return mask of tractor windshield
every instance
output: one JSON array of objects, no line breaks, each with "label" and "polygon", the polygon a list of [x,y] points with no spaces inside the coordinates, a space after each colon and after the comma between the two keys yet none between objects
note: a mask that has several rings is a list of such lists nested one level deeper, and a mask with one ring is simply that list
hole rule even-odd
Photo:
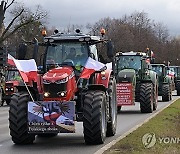
[{"label": "tractor windshield", "polygon": [[137,71],[140,69],[141,69],[141,56],[122,56],[118,57],[117,67],[118,71],[123,69],[127,69],[129,68],[133,69]]},{"label": "tractor windshield", "polygon": [[158,76],[162,76],[163,72],[163,70],[162,66],[154,65],[152,65],[152,70],[156,72]]},{"label": "tractor windshield", "polygon": [[6,81],[22,81],[22,79],[20,75],[18,70],[8,70],[7,74],[6,75]]},{"label": "tractor windshield", "polygon": [[54,43],[50,46],[48,46],[47,51],[46,62],[46,66],[48,67],[52,65],[62,66],[60,65],[78,66],[84,66],[88,58],[88,47],[86,43],[76,42],[57,42],[59,43]]}]

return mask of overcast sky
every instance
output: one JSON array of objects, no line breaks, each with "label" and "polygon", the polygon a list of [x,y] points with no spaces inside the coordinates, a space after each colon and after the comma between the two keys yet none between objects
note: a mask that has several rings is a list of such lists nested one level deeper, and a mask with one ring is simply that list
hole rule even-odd
[{"label": "overcast sky", "polygon": [[117,18],[121,18],[125,14],[130,14],[136,11],[143,11],[148,14],[149,18],[158,22],[162,22],[168,29],[171,35],[176,35],[174,36],[180,35],[180,0],[15,0],[23,3],[27,6],[32,8],[39,3],[45,10],[49,12],[49,26],[55,26],[56,28],[60,28],[64,27],[65,28],[70,24],[76,24],[85,25],[88,23],[94,23],[100,19],[106,17]]}]

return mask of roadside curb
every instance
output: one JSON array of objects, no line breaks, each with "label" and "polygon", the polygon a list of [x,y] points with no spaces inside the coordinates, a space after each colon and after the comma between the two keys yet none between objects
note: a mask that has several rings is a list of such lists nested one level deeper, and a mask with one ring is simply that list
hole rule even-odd
[{"label": "roadside curb", "polygon": [[146,123],[151,119],[161,112],[162,111],[168,107],[177,100],[180,98],[176,98],[176,99],[172,101],[172,102],[161,109],[154,114],[147,118],[146,120],[130,129],[130,130],[126,132],[116,139],[107,144],[93,154],[101,154],[107,150],[112,146],[122,139],[124,138],[131,133],[137,129],[141,126]]}]

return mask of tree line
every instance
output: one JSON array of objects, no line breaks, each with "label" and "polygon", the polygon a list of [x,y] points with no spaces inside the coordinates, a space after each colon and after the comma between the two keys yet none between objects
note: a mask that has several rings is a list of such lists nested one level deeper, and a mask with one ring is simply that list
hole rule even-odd
[{"label": "tree line", "polygon": [[[163,25],[163,23],[157,23],[148,17],[148,14],[144,12],[134,12],[129,15],[124,15],[119,18],[113,18],[107,17],[100,20],[93,24],[87,24],[86,26],[78,25],[68,25],[66,29],[60,30],[59,31],[67,32],[71,32],[79,27],[83,28],[84,27],[88,30],[91,35],[100,35],[100,29],[103,28],[106,30],[106,37],[112,40],[114,47],[115,52],[138,51],[146,51],[147,47],[154,51],[155,57],[155,62],[160,63],[166,63],[170,61],[172,65],[180,65],[180,56],[179,52],[180,48],[180,39],[170,36],[169,32],[166,26]],[[18,45],[24,40],[33,40],[34,37],[41,41],[43,40],[41,33],[42,28],[46,28],[49,33],[53,33],[53,29],[47,26],[48,17],[48,13],[40,6],[36,6],[36,10],[32,10],[28,8],[23,4],[19,4],[14,0],[10,1],[6,0],[6,1],[2,0],[0,4],[0,46],[5,46],[11,50],[18,51]],[[6,14],[8,9],[10,10],[9,13],[11,20],[8,24],[4,24],[6,18]],[[28,57],[30,57],[30,53],[32,53],[32,47],[29,47]],[[101,52],[105,52],[103,49]]]}]

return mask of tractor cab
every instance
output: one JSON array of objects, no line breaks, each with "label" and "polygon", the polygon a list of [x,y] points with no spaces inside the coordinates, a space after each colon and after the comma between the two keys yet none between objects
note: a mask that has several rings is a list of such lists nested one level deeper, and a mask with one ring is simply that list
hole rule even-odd
[{"label": "tractor cab", "polygon": [[49,100],[53,98],[55,100],[72,100],[75,98],[74,93],[78,94],[80,89],[79,90],[80,85],[87,89],[88,84],[93,82],[94,76],[87,80],[80,79],[80,76],[89,57],[97,61],[99,60],[97,46],[95,45],[104,41],[98,36],[92,36],[79,33],[71,34],[67,34],[57,33],[49,37],[45,37],[44,40],[46,48],[44,56],[43,65],[43,69],[44,73],[43,77],[44,95],[44,100]]},{"label": "tractor cab", "polygon": [[162,83],[164,79],[165,76],[166,78],[167,73],[167,69],[166,65],[162,64],[151,64],[152,68],[152,70],[156,72],[158,76],[158,78]]},{"label": "tractor cab", "polygon": [[130,70],[135,73],[135,75],[139,78],[143,77],[141,75],[141,74],[143,70],[142,69],[142,68],[146,68],[146,72],[150,69],[150,65],[148,59],[145,57],[147,57],[146,53],[136,52],[131,51],[131,52],[122,53],[122,52],[116,54],[116,64],[115,68],[116,76],[120,73],[121,74],[120,72],[126,72],[128,68],[129,72]]}]

